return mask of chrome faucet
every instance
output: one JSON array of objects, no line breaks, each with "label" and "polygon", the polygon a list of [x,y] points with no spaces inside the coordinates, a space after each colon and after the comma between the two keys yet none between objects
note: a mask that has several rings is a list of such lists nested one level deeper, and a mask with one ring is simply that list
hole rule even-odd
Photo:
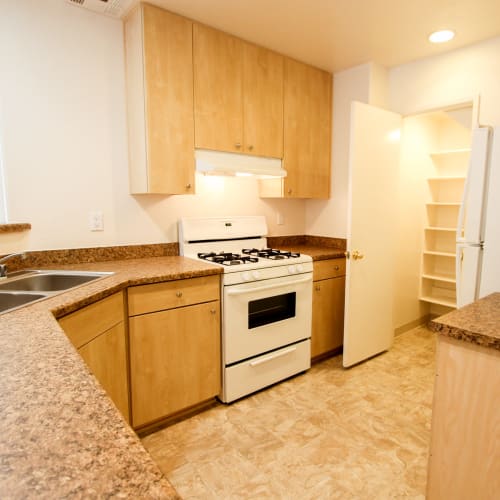
[{"label": "chrome faucet", "polygon": [[7,276],[7,264],[3,264],[8,260],[17,256],[21,257],[24,260],[26,257],[26,252],[20,252],[16,253],[8,254],[0,259],[0,278],[3,278]]}]

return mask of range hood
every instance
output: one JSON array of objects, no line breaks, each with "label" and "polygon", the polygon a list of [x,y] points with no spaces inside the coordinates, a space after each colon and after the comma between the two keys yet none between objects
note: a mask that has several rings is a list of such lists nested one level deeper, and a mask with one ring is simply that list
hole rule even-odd
[{"label": "range hood", "polygon": [[282,167],[282,160],[274,158],[247,155],[243,154],[216,151],[201,149],[195,149],[196,170],[205,174],[210,175],[243,176],[251,176],[263,178],[272,177],[286,177],[286,172]]}]

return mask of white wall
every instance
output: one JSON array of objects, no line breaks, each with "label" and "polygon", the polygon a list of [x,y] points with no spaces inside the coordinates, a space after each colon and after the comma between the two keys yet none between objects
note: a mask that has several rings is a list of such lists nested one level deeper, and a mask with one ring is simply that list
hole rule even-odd
[{"label": "white wall", "polygon": [[481,124],[494,125],[500,125],[500,37],[492,39],[444,54],[431,57],[395,67],[389,70],[389,105],[391,110],[406,115],[434,108],[438,108],[447,103],[469,99],[479,94],[480,98],[479,116]]},{"label": "white wall", "polygon": [[[46,249],[177,241],[176,220],[185,215],[266,214],[271,235],[303,234],[305,230],[304,200],[262,200],[258,197],[256,180],[197,178],[197,196],[132,196],[128,194],[124,61],[121,21],[104,17],[66,3],[62,0],[0,0],[0,134],[7,187],[8,209],[11,222],[30,222],[33,228],[28,234],[0,236],[0,254],[19,249]],[[103,210],[105,227],[104,232],[89,232],[88,213],[94,210]],[[277,211],[285,215],[285,225],[275,225]]]}]

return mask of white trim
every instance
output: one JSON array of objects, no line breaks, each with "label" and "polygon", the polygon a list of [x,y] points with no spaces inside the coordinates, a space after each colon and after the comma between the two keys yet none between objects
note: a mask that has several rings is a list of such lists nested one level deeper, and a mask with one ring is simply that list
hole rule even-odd
[{"label": "white trim", "polygon": [[2,146],[0,141],[0,224],[8,223],[7,199],[5,177],[3,167],[3,163]]}]

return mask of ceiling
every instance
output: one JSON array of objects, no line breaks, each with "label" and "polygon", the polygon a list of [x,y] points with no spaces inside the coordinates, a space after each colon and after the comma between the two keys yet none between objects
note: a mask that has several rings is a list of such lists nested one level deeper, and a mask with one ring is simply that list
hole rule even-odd
[{"label": "ceiling", "polygon": [[[500,35],[500,0],[146,0],[151,3],[230,33],[330,71],[336,71],[371,61],[389,67],[450,50]],[[427,37],[433,31],[445,28],[456,30],[455,40],[438,46],[427,41]]]}]

